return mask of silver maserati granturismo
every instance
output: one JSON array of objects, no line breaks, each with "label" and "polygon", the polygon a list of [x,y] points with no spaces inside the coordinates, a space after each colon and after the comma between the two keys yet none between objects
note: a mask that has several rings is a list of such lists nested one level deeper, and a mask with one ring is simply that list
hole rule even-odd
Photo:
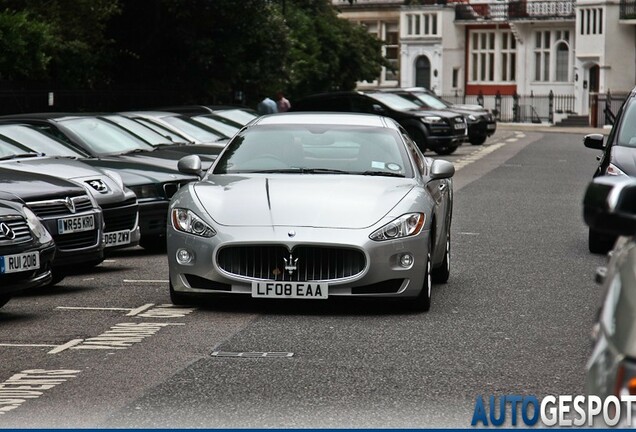
[{"label": "silver maserati granturismo", "polygon": [[317,300],[339,296],[391,298],[402,300],[405,306],[425,312],[431,306],[431,282],[444,283],[449,279],[451,242],[450,230],[453,198],[452,180],[455,170],[450,162],[425,158],[403,128],[391,119],[375,115],[331,113],[286,113],[260,117],[247,125],[231,140],[207,172],[202,172],[199,156],[189,155],[179,161],[179,169],[185,173],[199,175],[201,180],[184,185],[170,201],[167,235],[171,301],[175,304],[190,304],[201,295],[250,296],[256,298],[310,299]]}]

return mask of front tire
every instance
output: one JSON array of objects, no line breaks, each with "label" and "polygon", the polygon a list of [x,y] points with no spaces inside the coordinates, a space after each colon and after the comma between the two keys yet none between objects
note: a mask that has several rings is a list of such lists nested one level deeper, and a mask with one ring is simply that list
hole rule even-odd
[{"label": "front tire", "polygon": [[469,138],[469,141],[471,145],[483,145],[487,138],[486,136],[476,136],[478,137],[473,137]]},{"label": "front tire", "polygon": [[449,155],[453,153],[457,150],[458,146],[448,145],[443,145],[445,146],[440,146],[434,149],[434,152],[438,154],[439,155]]},{"label": "front tire", "polygon": [[450,275],[451,249],[451,239],[450,230],[447,231],[444,259],[440,266],[432,270],[432,281],[435,283],[447,283]]},{"label": "front tire", "polygon": [[616,237],[604,235],[590,228],[588,236],[588,245],[590,253],[601,254],[607,254],[612,248],[616,240]]},{"label": "front tire", "polygon": [[429,240],[429,250],[427,254],[427,261],[425,265],[425,275],[422,289],[416,298],[407,300],[408,308],[413,311],[420,312],[429,312],[431,305],[431,289],[432,285],[431,274],[431,248],[432,244]]}]

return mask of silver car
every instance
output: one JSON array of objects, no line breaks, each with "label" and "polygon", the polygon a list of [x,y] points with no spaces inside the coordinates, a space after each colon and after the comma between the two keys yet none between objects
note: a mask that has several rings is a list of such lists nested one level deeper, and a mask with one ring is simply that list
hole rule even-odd
[{"label": "silver car", "polygon": [[268,298],[326,299],[333,296],[376,297],[406,300],[404,304],[417,310],[428,311],[431,303],[431,282],[447,282],[450,271],[450,231],[453,195],[452,188],[453,164],[424,157],[402,127],[391,119],[375,115],[331,113],[287,113],[259,117],[231,140],[207,173],[201,173],[200,161],[196,155],[187,156],[178,163],[182,172],[200,174],[201,180],[182,187],[170,201],[167,237],[171,299],[174,304],[184,304],[201,295],[226,295]]},{"label": "silver car", "polygon": [[[602,267],[597,270],[597,281],[603,284],[604,297],[597,324],[594,331],[595,345],[587,366],[586,390],[588,394],[603,397],[636,395],[636,242],[634,236],[636,232],[636,179],[627,177],[614,177],[605,176],[597,178],[589,185],[584,198],[584,212],[585,220],[592,229],[605,234],[625,237],[619,237],[609,257],[607,267]],[[636,421],[635,412],[632,422]]]}]

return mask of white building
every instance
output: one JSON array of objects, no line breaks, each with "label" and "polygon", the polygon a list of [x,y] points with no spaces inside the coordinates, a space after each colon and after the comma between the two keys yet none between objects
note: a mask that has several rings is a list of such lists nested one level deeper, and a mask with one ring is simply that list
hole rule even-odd
[{"label": "white building", "polygon": [[469,96],[484,95],[486,99],[495,95],[547,95],[551,92],[568,101],[562,114],[575,113],[596,119],[596,94],[626,94],[636,85],[636,0],[483,0],[479,1],[459,0],[357,0],[352,4],[345,0],[331,0],[344,18],[363,24],[386,43],[385,54],[396,67],[395,72],[383,71],[377,81],[360,83],[358,88],[425,86],[443,95],[458,94]]}]

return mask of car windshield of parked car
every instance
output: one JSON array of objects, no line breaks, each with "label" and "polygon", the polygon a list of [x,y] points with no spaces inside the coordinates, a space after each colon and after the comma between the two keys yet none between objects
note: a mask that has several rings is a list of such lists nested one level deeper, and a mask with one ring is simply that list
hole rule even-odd
[{"label": "car windshield of parked car", "polygon": [[240,125],[233,124],[228,120],[222,117],[217,116],[210,114],[212,115],[201,115],[192,117],[192,119],[220,132],[226,136],[231,137],[235,135],[240,129]]},{"label": "car windshield of parked car", "polygon": [[32,151],[41,153],[47,156],[55,156],[77,158],[83,158],[88,157],[88,154],[79,150],[44,132],[38,130],[30,126],[22,125],[0,125],[0,139],[21,144],[22,147]]},{"label": "car windshield of parked car", "polygon": [[201,124],[194,121],[187,117],[175,116],[167,116],[160,119],[164,121],[179,130],[193,137],[201,142],[214,142],[226,139],[229,137],[219,132],[215,132]]},{"label": "car windshield of parked car", "polygon": [[227,110],[215,110],[214,113],[220,116],[243,125],[245,125],[254,119],[258,117],[258,115],[244,110],[238,109],[229,109]]},{"label": "car windshield of parked car", "polygon": [[151,151],[155,148],[131,134],[113,124],[97,118],[89,117],[84,118],[75,118],[64,120],[62,124],[79,137],[95,153],[103,155],[131,153],[137,151]]},{"label": "car windshield of parked car", "polygon": [[433,109],[446,109],[451,105],[448,105],[443,101],[434,96],[428,94],[422,93],[416,93],[416,97],[427,106]]},{"label": "car windshield of parked car", "polygon": [[234,137],[215,165],[212,174],[274,173],[293,174],[339,174],[374,175],[392,177],[412,177],[413,173],[406,149],[398,132],[389,128],[316,125],[264,125],[251,128]]},{"label": "car windshield of parked car", "polygon": [[636,103],[634,103],[634,99],[628,102],[628,103],[623,110],[623,114],[621,117],[616,145],[631,147],[636,147]]},{"label": "car windshield of parked car", "polygon": [[420,110],[423,108],[414,102],[407,99],[397,94],[389,93],[376,93],[368,95],[378,101],[384,104],[392,109],[400,111],[405,111]]},{"label": "car windshield of parked car", "polygon": [[175,143],[188,143],[191,141],[182,135],[178,134],[164,126],[154,122],[154,121],[143,118],[134,118],[132,120],[145,126],[160,134],[165,136]]},{"label": "car windshield of parked car", "polygon": [[167,144],[173,144],[173,142],[167,137],[160,134],[144,125],[126,117],[118,115],[108,115],[106,116],[100,117],[124,129],[130,133],[133,134],[145,142],[154,146],[159,146]]}]

